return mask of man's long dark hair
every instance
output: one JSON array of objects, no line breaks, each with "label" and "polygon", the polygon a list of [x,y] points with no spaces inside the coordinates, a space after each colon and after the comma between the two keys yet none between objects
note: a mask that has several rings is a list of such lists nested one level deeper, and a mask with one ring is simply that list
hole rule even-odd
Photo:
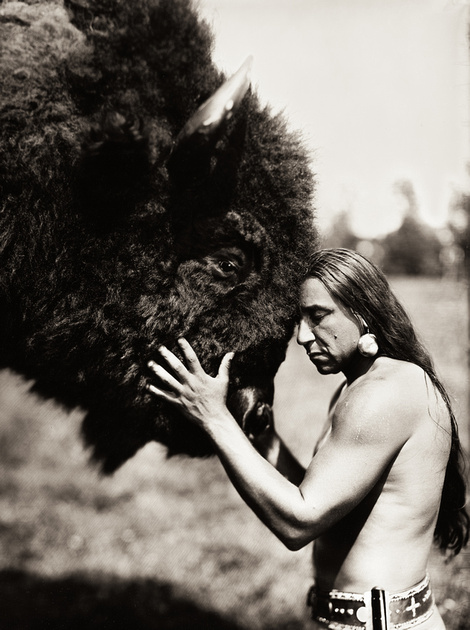
[{"label": "man's long dark hair", "polygon": [[437,375],[430,355],[418,338],[408,315],[393,293],[384,275],[378,267],[355,251],[339,248],[321,250],[315,253],[309,261],[305,277],[319,278],[332,296],[346,307],[360,316],[367,322],[370,330],[376,337],[379,348],[380,355],[416,364],[424,370],[445,402],[451,419],[451,449],[447,465],[440,507],[434,534],[435,543],[443,550],[448,550],[455,555],[468,543],[470,519],[465,507],[466,499],[466,484],[464,474],[464,460],[458,433],[458,427],[449,396],[443,384]]}]

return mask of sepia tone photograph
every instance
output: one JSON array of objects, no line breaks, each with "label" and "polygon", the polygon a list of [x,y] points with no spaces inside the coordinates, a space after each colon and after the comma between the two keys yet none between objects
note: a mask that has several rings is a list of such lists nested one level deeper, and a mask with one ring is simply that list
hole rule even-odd
[{"label": "sepia tone photograph", "polygon": [[6,630],[411,630],[470,630],[469,468],[470,430],[470,4],[463,0],[4,0],[0,6],[0,626]]}]

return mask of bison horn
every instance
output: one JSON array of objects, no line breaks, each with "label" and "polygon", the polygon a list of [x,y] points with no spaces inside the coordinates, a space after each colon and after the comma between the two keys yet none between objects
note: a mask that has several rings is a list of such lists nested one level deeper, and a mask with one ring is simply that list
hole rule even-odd
[{"label": "bison horn", "polygon": [[229,79],[207,100],[203,104],[188,121],[178,135],[176,141],[176,147],[196,134],[203,137],[210,138],[214,136],[224,122],[230,119],[248,90],[250,83],[250,76],[253,58],[249,56],[236,73]]},{"label": "bison horn", "polygon": [[218,145],[226,126],[240,104],[250,85],[250,71],[253,59],[249,57],[235,74],[222,85],[191,117],[177,136],[174,147],[169,157],[167,166],[173,188],[172,200],[170,211],[179,232],[181,222],[186,226],[192,217],[223,212],[230,199],[236,183],[239,163],[242,155],[246,129],[245,117],[236,120],[222,145]]}]

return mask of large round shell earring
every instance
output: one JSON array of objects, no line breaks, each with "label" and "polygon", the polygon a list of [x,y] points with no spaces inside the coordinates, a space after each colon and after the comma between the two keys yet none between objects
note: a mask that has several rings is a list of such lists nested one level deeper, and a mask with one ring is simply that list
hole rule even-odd
[{"label": "large round shell earring", "polygon": [[365,327],[365,333],[359,338],[357,346],[358,350],[363,356],[368,357],[372,357],[376,356],[379,350],[375,334],[370,334],[368,325],[363,320]]}]

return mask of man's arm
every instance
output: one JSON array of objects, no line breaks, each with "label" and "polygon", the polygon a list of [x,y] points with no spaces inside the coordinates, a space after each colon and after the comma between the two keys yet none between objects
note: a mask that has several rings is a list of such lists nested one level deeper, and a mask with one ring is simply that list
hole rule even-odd
[{"label": "man's arm", "polygon": [[335,415],[331,431],[312,460],[299,487],[290,482],[258,455],[232,416],[227,412],[206,424],[206,430],[213,441],[220,459],[234,486],[245,501],[258,516],[290,550],[300,549],[327,530],[357,506],[373,488],[390,465],[412,432],[412,419],[404,416],[401,404],[396,405],[397,397],[387,391],[385,395],[370,387],[355,399],[349,399]]},{"label": "man's arm", "polygon": [[399,390],[391,383],[382,381],[363,388],[357,387],[337,406],[330,433],[312,460],[299,488],[284,477],[257,452],[225,405],[230,357],[224,357],[217,377],[213,378],[205,373],[189,343],[181,341],[188,368],[165,348],[161,352],[176,374],[177,379],[156,364],[151,367],[170,391],[166,391],[151,385],[149,389],[161,398],[174,404],[208,434],[231,481],[243,499],[276,536],[291,550],[299,549],[331,527],[363,500],[376,484],[413,431],[414,413],[408,396],[405,404]]},{"label": "man's arm", "polygon": [[279,472],[288,480],[298,487],[304,478],[306,469],[302,466],[286,445],[275,429],[274,425],[270,424],[261,434],[251,438],[251,442],[258,452],[261,455]]},{"label": "man's arm", "polygon": [[[273,420],[262,433],[250,439],[251,442],[259,453],[285,477],[299,487],[305,476],[306,469],[297,459],[286,445],[275,429]],[[329,407],[329,412],[331,412],[346,384],[344,381],[337,389],[333,395]],[[325,439],[331,424],[330,419],[328,419],[316,446]]]}]

